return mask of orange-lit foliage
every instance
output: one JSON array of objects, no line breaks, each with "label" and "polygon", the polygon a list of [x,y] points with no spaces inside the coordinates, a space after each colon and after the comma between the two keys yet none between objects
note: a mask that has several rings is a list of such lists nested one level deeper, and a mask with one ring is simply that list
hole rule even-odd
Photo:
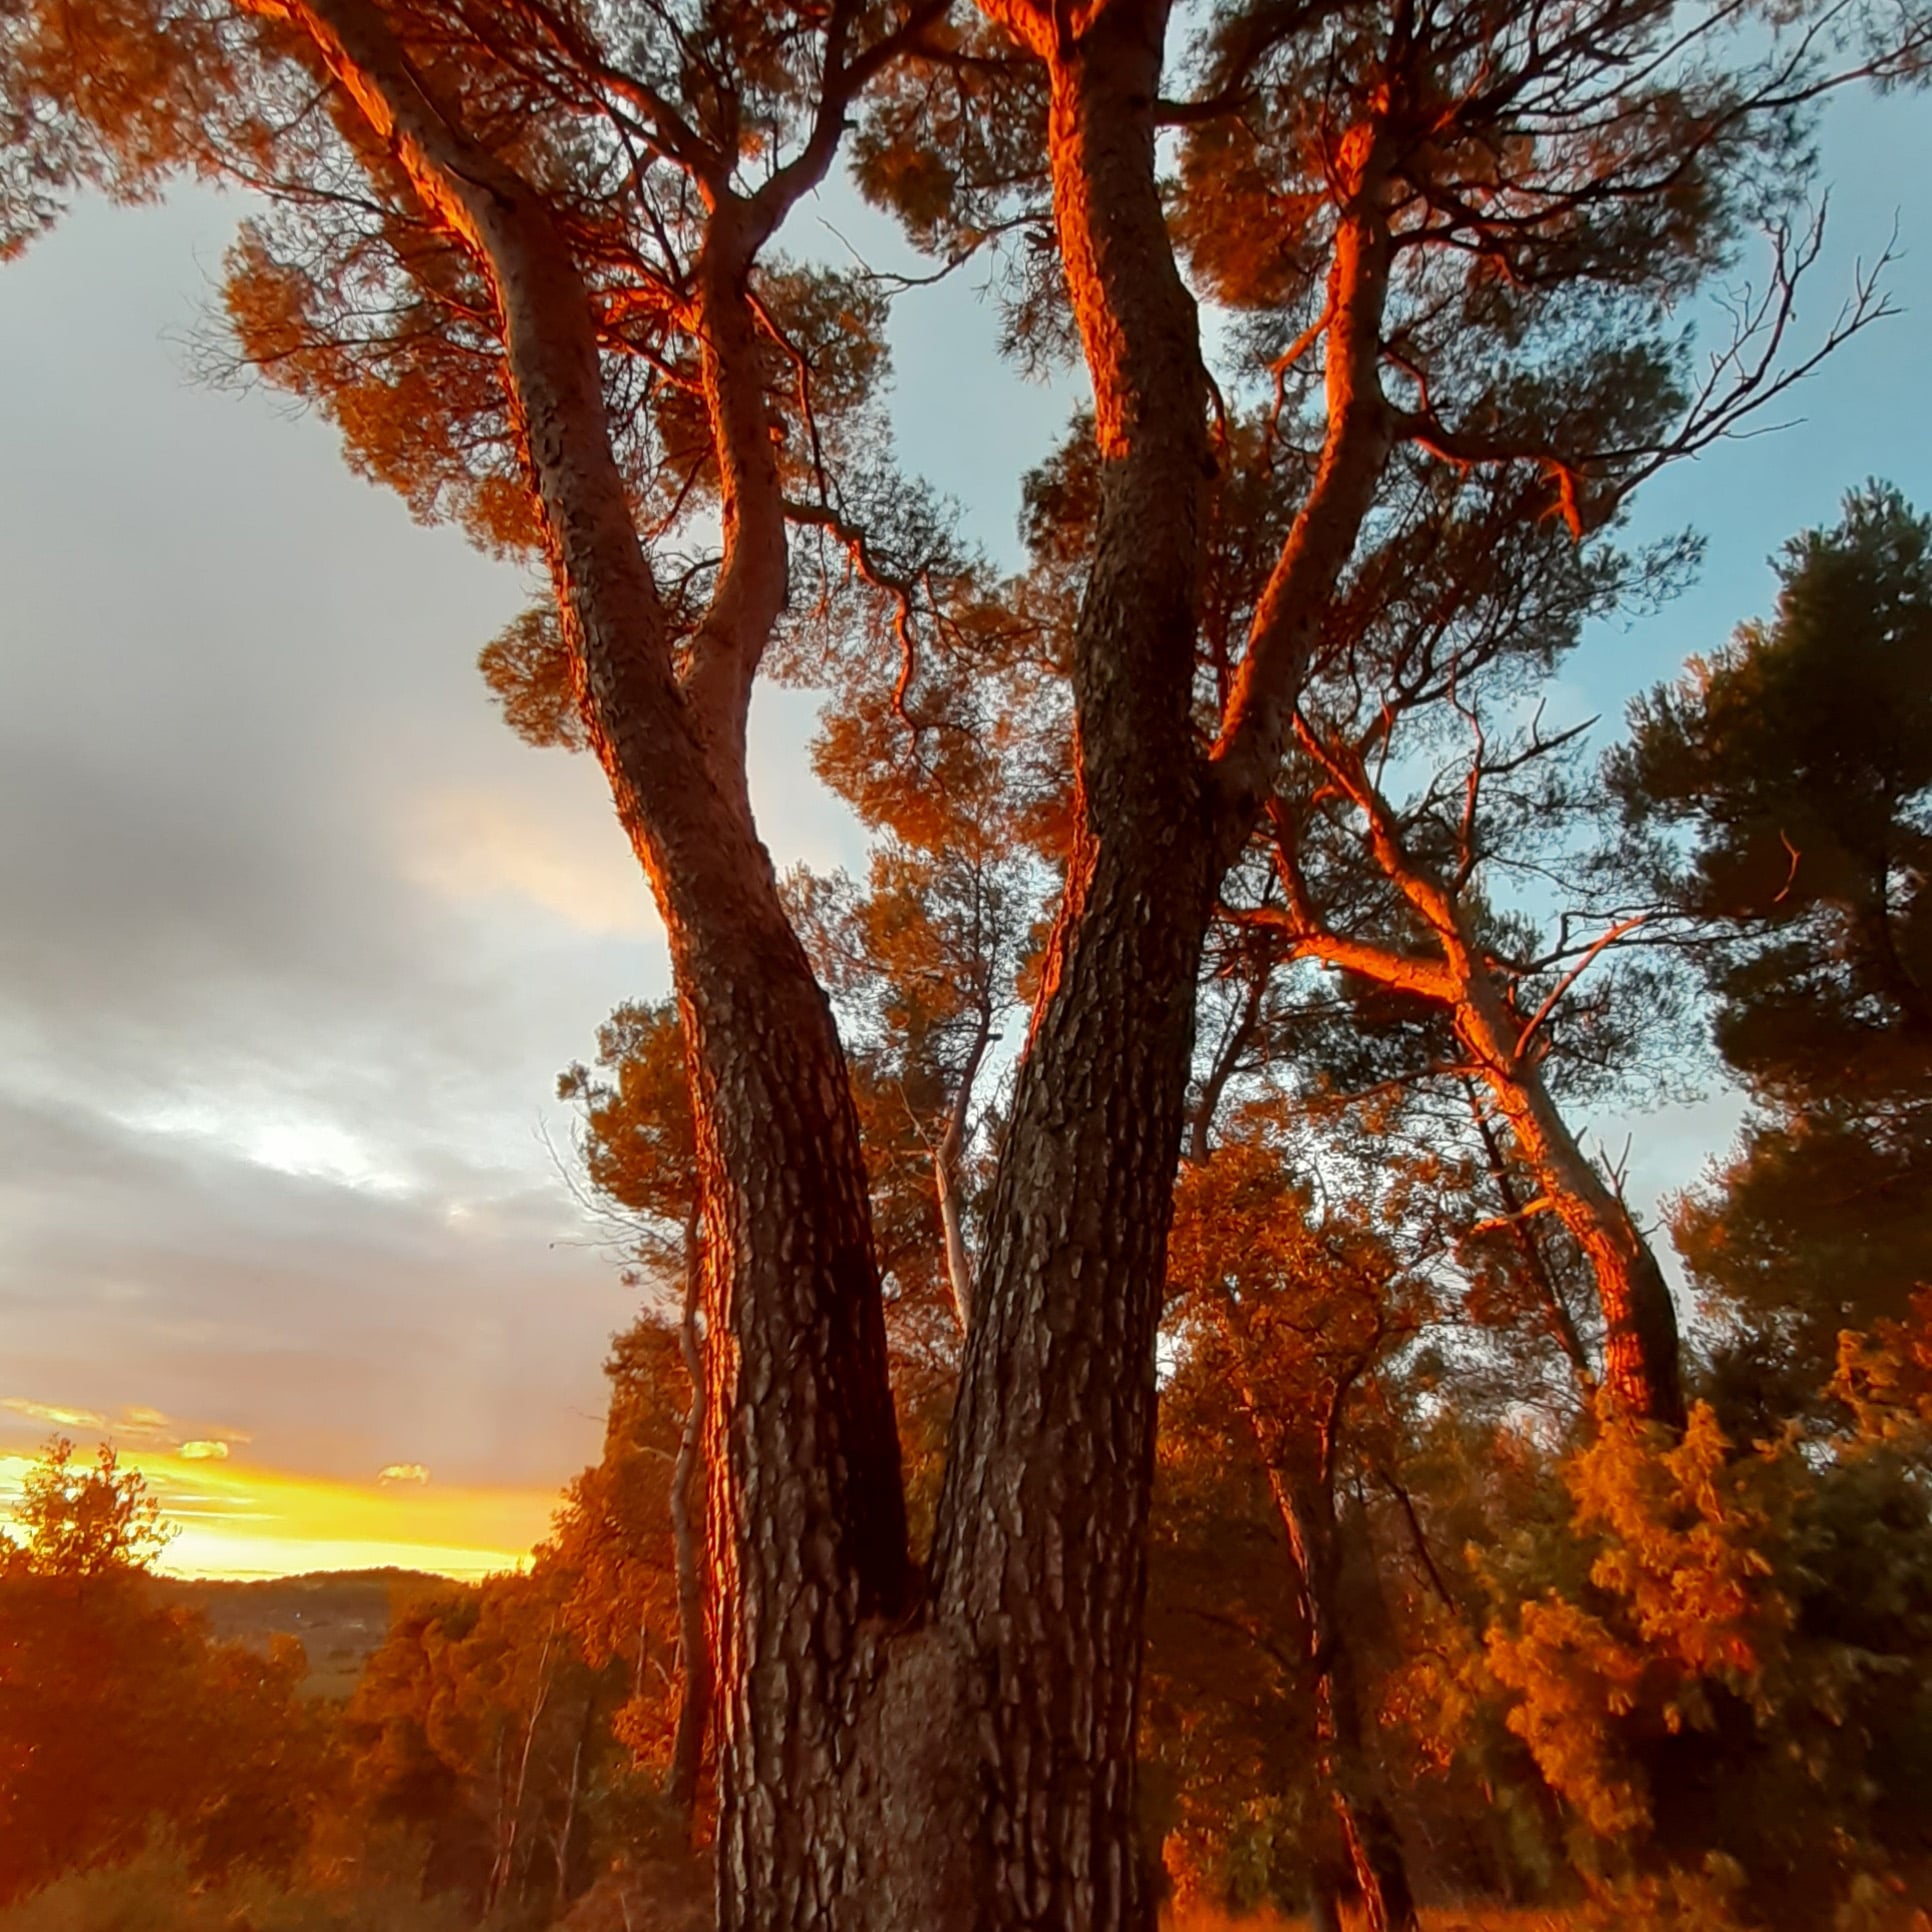
[{"label": "orange-lit foliage", "polygon": [[307,1667],[298,1644],[282,1640],[267,1654],[213,1642],[199,1618],[156,1599],[145,1566],[166,1538],[140,1476],[119,1471],[105,1445],[93,1470],[75,1469],[69,1443],[56,1442],[31,1473],[21,1511],[27,1536],[0,1561],[0,1901],[22,1896],[63,1872],[128,1859],[155,1833],[171,1836],[196,1874],[211,1878],[246,1867],[287,1874],[306,1849],[313,1815],[332,1795],[326,1727],[297,1695]]},{"label": "orange-lit foliage", "polygon": [[560,1613],[579,1650],[592,1667],[619,1671],[624,1693],[610,1720],[613,1733],[639,1766],[661,1782],[669,1766],[677,1720],[682,1660],[679,1654],[676,1564],[671,1532],[670,1491],[690,1391],[675,1333],[661,1322],[645,1319],[618,1337],[606,1367],[611,1393],[603,1456],[569,1485],[539,1567],[561,1583]]},{"label": "orange-lit foliage", "polygon": [[491,1578],[479,1587],[416,1600],[399,1610],[386,1641],[372,1658],[343,1718],[356,1804],[372,1829],[403,1828],[423,1846],[425,1890],[454,1892],[472,1908],[560,1909],[587,1886],[593,1874],[594,1795],[623,1770],[623,1753],[610,1728],[623,1673],[589,1665],[573,1641],[563,1606],[570,1579],[541,1564],[534,1575]]},{"label": "orange-lit foliage", "polygon": [[101,1443],[93,1467],[76,1466],[71,1439],[52,1438],[26,1476],[13,1516],[21,1535],[0,1534],[0,1573],[79,1581],[147,1570],[165,1549],[173,1533],[139,1472],[121,1470],[113,1444]]},{"label": "orange-lit foliage", "polygon": [[1913,1297],[1910,1318],[1902,1320],[1881,1319],[1867,1336],[1849,1330],[1840,1335],[1838,1365],[1831,1392],[1852,1411],[1862,1436],[1925,1449],[1932,1441],[1932,1288],[1921,1288]]},{"label": "orange-lit foliage", "polygon": [[1727,1703],[1767,1715],[1772,1678],[1781,1664],[1793,1610],[1772,1579],[1766,1545],[1789,1521],[1789,1468],[1775,1456],[1733,1457],[1708,1409],[1700,1406],[1677,1445],[1656,1440],[1641,1426],[1612,1416],[1564,1473],[1573,1503],[1571,1526],[1588,1568],[1574,1597],[1553,1588],[1518,1604],[1511,1625],[1491,1627],[1487,1645],[1489,1668],[1515,1699],[1509,1724],[1526,1739],[1550,1782],[1604,1839],[1630,1838],[1652,1827],[1654,1802],[1636,1755],[1643,1739],[1713,1729]]}]

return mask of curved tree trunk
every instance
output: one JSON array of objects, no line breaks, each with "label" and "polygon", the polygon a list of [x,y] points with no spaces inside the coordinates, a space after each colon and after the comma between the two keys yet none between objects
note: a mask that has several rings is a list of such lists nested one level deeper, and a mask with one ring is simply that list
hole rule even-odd
[{"label": "curved tree trunk", "polygon": [[1596,1394],[1597,1378],[1572,1315],[1533,1224],[1528,1203],[1522,1199],[1510,1170],[1501,1138],[1472,1083],[1465,1087],[1472,1117],[1482,1144],[1489,1173],[1503,1206],[1514,1241],[1542,1305],[1550,1331],[1569,1364],[1574,1381],[1587,1400]]},{"label": "curved tree trunk", "polygon": [[1541,1202],[1524,1206],[1523,1215],[1544,1206],[1561,1220],[1592,1265],[1605,1332],[1602,1392],[1621,1412],[1680,1432],[1685,1422],[1677,1317],[1668,1282],[1625,1203],[1585,1155],[1549,1092],[1533,1047],[1534,1021],[1526,1025],[1511,1006],[1457,896],[1408,852],[1391,810],[1359,760],[1309,736],[1305,744],[1362,813],[1375,860],[1419,915],[1438,951],[1424,958],[1326,932],[1308,912],[1292,849],[1278,843],[1278,865],[1292,910],[1278,921],[1291,931],[1294,949],[1428,1000],[1445,1009],[1481,1080],[1543,1191]]},{"label": "curved tree trunk", "polygon": [[883,1320],[856,1114],[831,1011],[781,906],[772,863],[750,820],[740,748],[752,677],[785,595],[783,506],[753,371],[730,366],[754,352],[746,283],[764,212],[727,196],[698,268],[708,384],[732,403],[717,419],[727,559],[686,680],[679,682],[659,596],[612,450],[592,306],[567,242],[541,195],[432,98],[372,0],[261,0],[302,30],[434,211],[487,269],[503,326],[511,414],[542,509],[547,550],[592,741],[664,919],[693,1074],[703,1232],[713,1569],[719,1694],[719,1884],[723,1925],[820,1926],[852,1860],[850,1836],[813,1804],[847,1755],[862,1625],[905,1613],[913,1588]]},{"label": "curved tree trunk", "polygon": [[1552,1098],[1539,1068],[1519,1049],[1520,1027],[1480,968],[1470,971],[1456,1009],[1456,1024],[1547,1203],[1583,1251],[1594,1273],[1604,1328],[1603,1392],[1621,1412],[1681,1432],[1686,1420],[1675,1304],[1661,1267],[1624,1201],[1586,1156]]}]

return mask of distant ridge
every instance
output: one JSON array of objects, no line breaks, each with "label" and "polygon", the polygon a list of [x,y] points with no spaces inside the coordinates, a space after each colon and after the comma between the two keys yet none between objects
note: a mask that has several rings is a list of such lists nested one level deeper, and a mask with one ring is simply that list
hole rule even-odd
[{"label": "distant ridge", "polygon": [[391,1567],[252,1578],[155,1578],[164,1598],[203,1615],[217,1639],[266,1650],[275,1636],[292,1636],[303,1644],[309,1666],[304,1692],[313,1697],[344,1698],[351,1693],[366,1661],[384,1639],[397,1608],[420,1597],[464,1592],[475,1587],[440,1575]]}]

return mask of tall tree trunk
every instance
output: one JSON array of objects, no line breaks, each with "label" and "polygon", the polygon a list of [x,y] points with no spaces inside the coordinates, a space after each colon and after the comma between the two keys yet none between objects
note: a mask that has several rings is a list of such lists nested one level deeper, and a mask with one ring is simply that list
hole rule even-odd
[{"label": "tall tree trunk", "polygon": [[854,1856],[826,1797],[848,1759],[862,1625],[906,1612],[913,1583],[867,1186],[850,1086],[830,1009],[781,905],[772,863],[749,818],[740,748],[752,677],[785,595],[783,511],[755,367],[747,281],[764,211],[723,193],[697,274],[708,393],[715,385],[726,559],[689,674],[680,682],[659,595],[612,449],[592,305],[565,236],[541,195],[428,93],[373,0],[250,0],[302,29],[425,199],[489,274],[505,341],[511,414],[541,506],[547,551],[593,745],[663,916],[692,1066],[703,1211],[712,1564],[718,1628],[720,1924],[774,1931],[825,1924]]},{"label": "tall tree trunk", "polygon": [[582,1719],[574,1745],[562,1817],[554,1833],[555,1865],[552,1911],[553,1919],[561,1919],[571,1897],[572,1841],[577,1825],[582,1788],[583,1759],[592,1736],[596,1710],[595,1689],[586,1689]]},{"label": "tall tree trunk", "polygon": [[1327,1874],[1318,1872],[1310,1882],[1307,1895],[1307,1915],[1309,1932],[1344,1932],[1337,1885]]},{"label": "tall tree trunk", "polygon": [[930,1923],[1081,1932],[1139,1932],[1152,1922],[1152,1894],[1138,1841],[1135,1726],[1156,1409],[1155,1344],[1193,1030],[1195,976],[1215,888],[1204,762],[1189,721],[1201,522],[1210,464],[1197,314],[1174,265],[1155,177],[1153,117],[1167,7],[1152,0],[1120,0],[1073,38],[1047,37],[1056,210],[1069,286],[1093,374],[1102,505],[1088,584],[1075,633],[1078,829],[993,1193],[932,1556],[933,1617],[974,1691],[983,1759],[970,1908]]},{"label": "tall tree trunk", "polygon": [[681,1814],[688,1835],[693,1833],[713,1700],[713,1670],[711,1644],[705,1616],[706,1568],[701,1525],[705,1482],[706,1384],[699,1333],[701,1286],[701,1231],[695,1212],[684,1234],[684,1288],[679,1330],[680,1351],[691,1389],[673,1472],[670,1500],[676,1582],[682,1686],[666,1792],[667,1801]]},{"label": "tall tree trunk", "polygon": [[[1626,1204],[1586,1157],[1548,1091],[1530,1035],[1533,1031],[1512,1008],[1457,896],[1409,852],[1386,801],[1356,755],[1339,753],[1311,736],[1304,743],[1362,812],[1374,858],[1431,930],[1439,956],[1421,959],[1341,938],[1291,917],[1297,948],[1436,1002],[1447,1011],[1480,1079],[1543,1191],[1543,1199],[1577,1241],[1593,1269],[1605,1332],[1603,1392],[1621,1412],[1680,1432],[1685,1422],[1677,1318],[1669,1284]],[[1283,870],[1291,901],[1301,898],[1292,853],[1284,853]]]},{"label": "tall tree trunk", "polygon": [[1398,1828],[1380,1791],[1363,1736],[1360,1701],[1351,1646],[1341,1640],[1330,1657],[1326,1684],[1333,1755],[1333,1787],[1337,1810],[1371,1932],[1419,1932],[1419,1918]]},{"label": "tall tree trunk", "polygon": [[1533,1219],[1510,1171],[1503,1144],[1473,1084],[1465,1084],[1469,1108],[1484,1149],[1486,1163],[1502,1205],[1514,1241],[1543,1308],[1547,1324],[1571,1368],[1571,1372],[1586,1401],[1596,1394],[1597,1380],[1573,1318],[1533,1224]]},{"label": "tall tree trunk", "polygon": [[959,1074],[941,1137],[931,1156],[949,1285],[961,1336],[971,1333],[974,1300],[973,1265],[966,1238],[960,1189],[960,1169],[965,1150],[977,1080],[992,1039],[993,1014],[990,994],[981,986],[975,1032]]},{"label": "tall tree trunk", "polygon": [[[1261,1461],[1295,1574],[1324,1775],[1371,1932],[1418,1932],[1419,1922],[1398,1828],[1382,1796],[1364,1735],[1355,1657],[1337,1601],[1342,1551],[1335,1501],[1332,1430],[1305,1416],[1279,1417],[1263,1414],[1244,1371],[1239,1398]],[[1295,1427],[1325,1436],[1296,1455],[1284,1435]],[[1230,1310],[1226,1327],[1237,1353],[1245,1346],[1238,1319]]]},{"label": "tall tree trunk", "polygon": [[498,1843],[489,1879],[486,1905],[493,1908],[500,1900],[514,1872],[514,1857],[520,1834],[534,1742],[551,1687],[550,1659],[556,1631],[556,1619],[554,1611],[538,1659],[536,1681],[518,1760],[518,1768],[507,1810],[499,1803]]}]

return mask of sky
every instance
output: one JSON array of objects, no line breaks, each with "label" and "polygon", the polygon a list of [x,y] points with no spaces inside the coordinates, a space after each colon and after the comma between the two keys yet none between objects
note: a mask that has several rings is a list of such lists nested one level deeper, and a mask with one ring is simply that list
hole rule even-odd
[{"label": "sky", "polygon": [[[473,660],[533,587],[347,471],[330,428],[266,392],[219,393],[193,381],[187,344],[244,205],[199,189],[131,211],[88,202],[0,280],[0,1504],[47,1433],[116,1440],[182,1526],[169,1566],[228,1575],[399,1562],[470,1575],[517,1560],[544,1531],[559,1487],[598,1450],[605,1342],[632,1312],[615,1253],[566,1185],[572,1123],[553,1086],[616,1002],[666,990],[663,938],[592,763],[514,741],[489,705]],[[1855,99],[1829,119],[1830,242],[1801,324],[1825,328],[1859,258],[1899,238],[1888,286],[1901,310],[1807,384],[1778,418],[1801,421],[1666,473],[1640,502],[1639,534],[1695,526],[1710,546],[1700,582],[1660,617],[1600,628],[1571,666],[1559,706],[1615,724],[1625,700],[1769,602],[1769,553],[1873,473],[1932,506],[1932,386],[1924,375],[1932,282],[1932,113],[1921,98]],[[998,364],[991,310],[967,279],[902,297],[894,315],[895,417],[906,459],[959,501],[972,534],[1010,554],[1022,472],[1053,442],[1076,386],[1043,393]],[[852,863],[856,829],[809,775],[810,694],[764,691],[754,712],[753,797],[778,862]],[[1687,1181],[1732,1132],[1738,1105],[1720,1094],[1695,1107],[1594,1123],[1644,1203]],[[895,242],[839,192],[802,211],[813,250],[897,265]]]}]

